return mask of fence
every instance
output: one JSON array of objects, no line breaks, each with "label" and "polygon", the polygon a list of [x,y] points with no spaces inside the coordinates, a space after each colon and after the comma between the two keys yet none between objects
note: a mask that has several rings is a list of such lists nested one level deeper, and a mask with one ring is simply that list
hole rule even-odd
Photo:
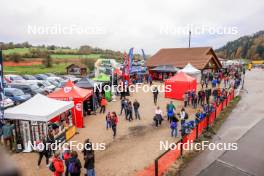
[{"label": "fence", "polygon": [[173,150],[169,149],[162,154],[157,158],[155,160],[154,164],[150,166],[141,172],[136,175],[141,176],[160,176],[165,173],[172,164],[183,155],[184,150],[182,146],[185,143],[191,142],[200,137],[202,133],[210,128],[213,124],[215,120],[220,113],[224,108],[226,108],[230,101],[234,99],[235,94],[234,89],[233,91],[229,93],[228,97],[217,106],[215,103],[214,107],[215,105],[215,111],[199,122],[195,127],[189,134],[184,136],[176,143],[175,142],[175,146]]}]

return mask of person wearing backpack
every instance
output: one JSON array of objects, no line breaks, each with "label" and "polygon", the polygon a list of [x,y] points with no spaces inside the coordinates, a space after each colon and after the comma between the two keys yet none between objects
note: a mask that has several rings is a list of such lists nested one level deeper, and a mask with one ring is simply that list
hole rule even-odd
[{"label": "person wearing backpack", "polygon": [[80,176],[81,172],[82,165],[81,164],[80,159],[79,161],[78,155],[76,151],[72,151],[71,153],[71,157],[69,158],[68,167],[68,172],[69,172],[71,176]]},{"label": "person wearing backpack", "polygon": [[87,170],[87,175],[85,176],[95,176],[95,171],[94,167],[95,169],[94,165],[95,161],[94,152],[95,151],[91,150],[85,155],[85,162],[84,166]]},{"label": "person wearing backpack", "polygon": [[175,116],[175,115],[174,113],[171,119],[171,126],[170,124],[171,132],[171,136],[173,137],[177,137],[178,131],[178,127],[177,129],[178,123],[177,125],[178,121],[178,120]]},{"label": "person wearing backpack", "polygon": [[[38,165],[38,169],[40,165],[43,157],[44,155],[46,159],[46,164],[48,167],[49,163],[49,151],[47,147],[47,143],[44,134],[43,136],[42,134],[41,139],[38,143],[37,146],[37,150],[39,154]],[[41,146],[42,145],[44,146]]]},{"label": "person wearing backpack", "polygon": [[64,171],[64,167],[63,160],[61,160],[60,155],[60,153],[59,152],[55,152],[54,156],[51,163],[50,162],[49,168],[54,174],[52,175],[57,176],[62,176]]},{"label": "person wearing backpack", "polygon": [[64,160],[65,168],[66,166],[65,172],[65,176],[68,176],[69,174],[69,170],[68,172],[69,166],[69,160],[71,156],[71,152],[69,147],[70,146],[66,145],[63,150],[65,151],[62,153],[62,159]]},{"label": "person wearing backpack", "polygon": [[168,103],[166,107],[167,111],[167,118],[169,119],[167,119],[171,124],[171,121],[175,111],[176,111],[176,109],[172,101],[169,102],[171,103]]}]

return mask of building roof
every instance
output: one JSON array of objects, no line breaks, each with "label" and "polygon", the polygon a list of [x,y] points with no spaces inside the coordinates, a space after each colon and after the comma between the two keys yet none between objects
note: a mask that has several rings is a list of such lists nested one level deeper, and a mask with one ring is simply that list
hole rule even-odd
[{"label": "building roof", "polygon": [[217,68],[221,68],[221,64],[216,55],[211,47],[197,47],[193,48],[167,48],[161,49],[154,55],[149,59],[147,60],[146,64],[148,67],[152,67],[162,65],[172,65],[179,68],[182,68],[189,63],[190,63],[195,67],[199,69],[205,69],[208,64],[211,60],[216,64]]},{"label": "building roof", "polygon": [[196,79],[188,75],[183,72],[180,72],[178,73],[174,76],[166,80],[168,82],[176,82],[174,81],[183,82],[191,82],[195,80],[196,80]]},{"label": "building roof", "polygon": [[24,120],[37,121],[46,122],[66,111],[72,108],[74,105],[73,101],[61,101],[46,97],[46,96],[39,94],[38,94],[34,96],[34,97],[27,101],[15,107],[5,110],[5,118],[8,119]]}]

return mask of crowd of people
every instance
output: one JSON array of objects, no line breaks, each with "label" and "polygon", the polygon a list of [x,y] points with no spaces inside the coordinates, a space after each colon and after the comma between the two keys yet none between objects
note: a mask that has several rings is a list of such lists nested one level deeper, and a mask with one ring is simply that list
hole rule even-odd
[{"label": "crowd of people", "polygon": [[[43,157],[45,157],[46,164],[49,169],[53,174],[55,176],[80,176],[82,171],[81,169],[85,167],[86,171],[85,175],[88,176],[95,176],[95,169],[94,165],[95,161],[94,151],[92,148],[92,143],[87,139],[85,140],[84,145],[85,146],[82,152],[83,154],[84,166],[82,166],[82,165],[77,152],[75,150],[71,150],[68,145],[64,145],[63,151],[58,151],[52,150],[50,146],[55,142],[54,138],[51,132],[46,137],[42,136],[40,140],[38,141],[37,150],[39,154],[39,157],[37,165],[39,169]],[[44,144],[44,148],[40,146],[40,144]]]}]

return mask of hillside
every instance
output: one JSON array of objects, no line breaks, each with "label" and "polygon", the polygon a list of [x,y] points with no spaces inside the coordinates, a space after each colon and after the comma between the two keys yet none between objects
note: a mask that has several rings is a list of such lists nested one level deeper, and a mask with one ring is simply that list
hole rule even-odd
[{"label": "hillside", "polygon": [[264,59],[264,31],[260,31],[250,36],[243,36],[236,40],[228,42],[226,45],[216,50],[218,57],[226,59],[234,59],[239,58],[252,59],[250,60],[257,59]]}]

